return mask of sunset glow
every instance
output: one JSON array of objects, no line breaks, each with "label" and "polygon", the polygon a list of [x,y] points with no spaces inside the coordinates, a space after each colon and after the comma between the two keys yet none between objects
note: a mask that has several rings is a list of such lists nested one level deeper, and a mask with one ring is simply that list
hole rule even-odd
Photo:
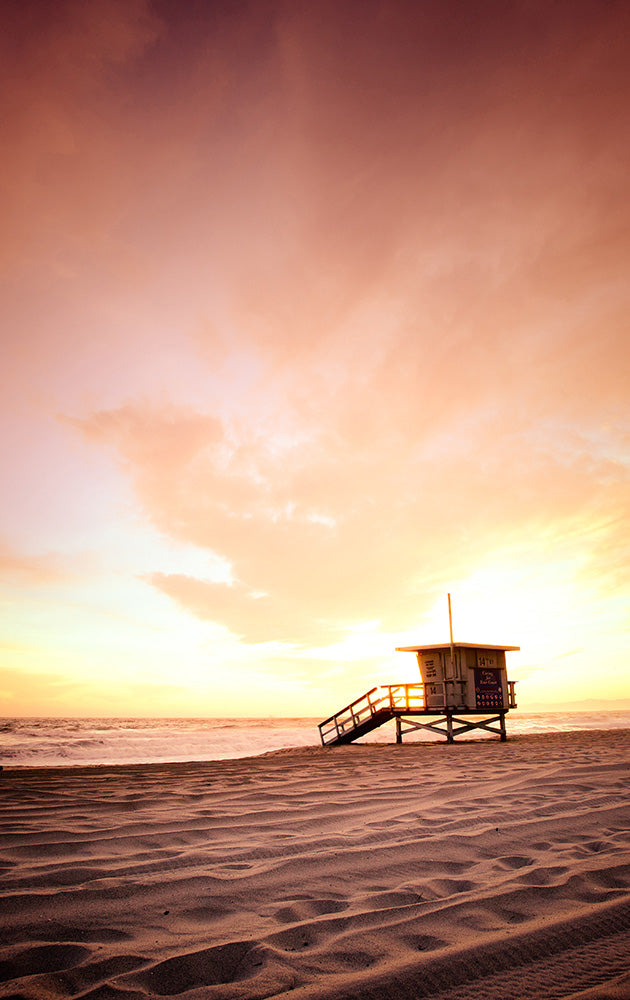
[{"label": "sunset glow", "polygon": [[495,3],[265,0],[227,4],[103,0],[9,4],[0,63],[5,110],[1,232],[2,334],[0,565],[3,628],[0,649],[0,715],[328,715],[374,684],[419,679],[415,660],[394,647],[448,639],[447,591],[452,594],[456,640],[520,645],[507,659],[521,708],[630,698],[630,338],[628,333],[630,6],[620,2]]}]

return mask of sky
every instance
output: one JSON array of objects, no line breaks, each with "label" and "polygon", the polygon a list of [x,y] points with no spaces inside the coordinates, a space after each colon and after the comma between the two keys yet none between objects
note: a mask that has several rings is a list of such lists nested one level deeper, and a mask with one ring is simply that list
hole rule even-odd
[{"label": "sky", "polygon": [[623,0],[485,0],[205,0],[15,0],[4,5],[0,59],[4,152],[1,159],[0,576],[0,714],[7,716],[328,716],[375,684],[419,680],[415,659],[395,646],[449,641],[447,593],[452,595],[454,640],[521,646],[507,657],[521,709],[630,698],[630,373],[629,298],[630,6]]}]

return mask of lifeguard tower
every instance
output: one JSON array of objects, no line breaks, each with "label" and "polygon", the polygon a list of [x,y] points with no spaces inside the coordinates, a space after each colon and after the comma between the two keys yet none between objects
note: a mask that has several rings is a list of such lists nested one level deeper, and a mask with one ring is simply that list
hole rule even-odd
[{"label": "lifeguard tower", "polygon": [[507,740],[505,716],[509,709],[516,708],[515,682],[507,680],[506,652],[520,650],[518,646],[463,643],[453,643],[451,606],[449,593],[449,617],[451,636],[450,643],[397,647],[397,651],[416,653],[422,683],[386,685],[374,688],[319,725],[321,741],[325,747],[350,743],[392,719],[396,719],[396,743],[402,743],[403,733],[426,729],[443,737],[451,744],[456,736],[478,729],[500,736],[501,741]]}]

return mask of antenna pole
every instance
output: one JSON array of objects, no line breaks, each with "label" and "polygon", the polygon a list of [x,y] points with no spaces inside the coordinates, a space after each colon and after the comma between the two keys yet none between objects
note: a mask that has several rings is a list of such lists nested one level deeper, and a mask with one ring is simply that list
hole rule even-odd
[{"label": "antenna pole", "polygon": [[455,664],[454,651],[453,634],[452,617],[451,598],[451,594],[448,593],[449,622],[450,634],[450,663],[451,677],[454,678],[455,672]]}]

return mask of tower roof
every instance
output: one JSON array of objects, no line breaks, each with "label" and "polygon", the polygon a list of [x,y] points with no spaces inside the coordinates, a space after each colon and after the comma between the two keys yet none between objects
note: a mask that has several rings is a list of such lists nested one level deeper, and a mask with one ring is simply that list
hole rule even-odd
[{"label": "tower roof", "polygon": [[[489,650],[514,651],[518,651],[522,647],[507,645],[500,645],[479,643],[453,642],[453,648],[469,648]],[[451,645],[450,641],[445,643],[431,644],[396,647],[396,651],[400,651],[419,652],[425,650],[437,650],[450,649]]]}]

